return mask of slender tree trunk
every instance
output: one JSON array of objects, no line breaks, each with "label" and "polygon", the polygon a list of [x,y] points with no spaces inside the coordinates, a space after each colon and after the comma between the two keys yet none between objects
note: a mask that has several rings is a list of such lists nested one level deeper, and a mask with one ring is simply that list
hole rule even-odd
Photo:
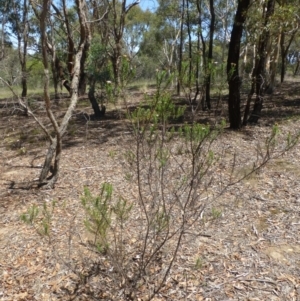
[{"label": "slender tree trunk", "polygon": [[[206,43],[203,35],[202,32],[200,34],[202,46],[202,66],[203,64],[202,71],[206,72],[204,71],[207,69],[207,65],[206,48]],[[202,85],[203,90],[203,94],[201,99],[201,103],[202,109],[204,112],[206,109],[205,94],[204,96],[205,90],[205,85]]]},{"label": "slender tree trunk", "polygon": [[8,12],[7,13],[8,7],[8,1],[5,1],[4,6],[5,4],[5,8],[1,8],[3,9],[3,13],[1,23],[1,42],[0,57],[0,61],[4,59],[5,53],[5,27],[7,19],[7,16],[6,16]]},{"label": "slender tree trunk", "polygon": [[59,73],[56,67],[56,61],[58,60],[56,50],[56,46],[54,45],[53,45],[51,50],[50,48],[51,56],[51,68],[53,80],[53,82],[55,93],[55,101],[58,102],[60,97],[59,90]]},{"label": "slender tree trunk", "polygon": [[[119,94],[118,93],[118,89],[120,84],[121,77],[120,76],[120,69],[122,50],[122,41],[126,20],[126,16],[130,9],[136,5],[140,2],[137,0],[132,2],[128,5],[127,0],[123,0],[119,3],[115,0],[113,0],[111,4],[113,18],[112,23],[113,21],[114,46],[113,44],[112,49],[111,59],[113,67],[115,90],[115,95]],[[119,11],[119,4],[121,5],[121,11]]]},{"label": "slender tree trunk", "polygon": [[[203,55],[205,55],[205,44],[203,44],[204,40],[203,37],[202,32],[199,30],[197,34],[197,55],[195,72],[196,84],[196,92],[193,101],[193,103],[196,103],[196,100],[201,91],[200,80],[201,73],[200,69],[201,53],[201,42],[203,45],[202,50],[203,51],[204,51]],[[202,0],[197,0],[196,2],[198,17],[198,27],[201,28],[202,28],[202,10],[201,6],[202,4]],[[202,104],[202,109],[204,109],[204,104]]]},{"label": "slender tree trunk", "polygon": [[55,153],[57,144],[57,141],[55,137],[50,143],[50,146],[48,147],[47,154],[46,154],[42,170],[41,170],[39,178],[39,185],[43,185],[46,180],[49,173],[50,172],[53,159],[55,157]]},{"label": "slender tree trunk", "polygon": [[51,68],[53,79],[54,90],[55,96],[55,101],[58,102],[60,98],[59,89],[59,79],[57,71],[55,67],[55,63],[52,59],[51,64]]},{"label": "slender tree trunk", "polygon": [[81,59],[80,72],[79,85],[78,90],[79,96],[82,96],[86,94],[87,80],[87,75],[85,71],[85,64],[88,56],[88,52],[90,47],[90,40],[87,40],[84,47]]},{"label": "slender tree trunk", "polygon": [[285,34],[283,31],[281,34],[280,46],[281,48],[281,67],[280,82],[283,83],[284,81],[286,65],[286,59],[284,47],[285,39]]},{"label": "slender tree trunk", "polygon": [[28,91],[27,84],[27,75],[26,60],[23,64],[23,61],[21,65],[22,75],[21,83],[22,87],[22,98],[28,97],[27,96],[27,89]]},{"label": "slender tree trunk", "polygon": [[16,20],[17,33],[18,47],[18,52],[21,69],[22,74],[21,83],[22,88],[22,92],[21,94],[23,103],[26,105],[25,108],[24,113],[27,117],[28,115],[27,90],[27,69],[26,65],[27,61],[27,50],[28,38],[29,30],[28,25],[29,27],[28,16],[28,5],[27,0],[23,0],[23,7],[22,16],[21,20]]},{"label": "slender tree trunk", "polygon": [[257,65],[254,80],[255,78],[255,89],[256,97],[253,110],[249,118],[248,122],[253,123],[257,123],[260,117],[263,105],[264,95],[266,83],[266,60],[267,48],[270,41],[270,32],[267,26],[269,23],[270,17],[273,15],[275,6],[275,0],[268,0],[266,14],[265,13],[264,29],[261,37],[259,43],[258,54],[259,58],[257,60]]},{"label": "slender tree trunk", "polygon": [[[85,14],[85,2],[82,0],[76,0],[76,6],[79,19],[80,29],[80,40],[77,52],[74,57],[73,64],[74,71],[70,87],[71,95],[70,104],[60,124],[59,125],[51,109],[51,106],[49,92],[49,77],[47,35],[46,31],[47,25],[47,17],[51,0],[43,0],[42,12],[40,18],[40,24],[42,48],[42,53],[45,77],[44,92],[45,105],[47,114],[55,131],[55,136],[53,137],[46,131],[49,137],[50,143],[41,173],[39,179],[39,186],[46,185],[52,188],[58,179],[61,154],[62,150],[62,139],[67,129],[68,124],[77,103],[78,97],[78,90],[82,56],[85,48],[90,38],[90,34],[88,25]],[[49,171],[52,174],[48,177]]]},{"label": "slender tree trunk", "polygon": [[70,93],[71,93],[71,89],[70,84],[64,73],[64,69],[63,64],[56,55],[55,62],[55,74],[57,74],[57,79],[61,81],[62,86]]},{"label": "slender tree trunk", "polygon": [[286,71],[287,56],[291,45],[295,37],[296,32],[299,32],[296,30],[294,30],[291,35],[289,40],[286,46],[285,45],[285,38],[286,36],[284,32],[282,32],[282,34],[280,43],[281,53],[281,83],[283,83],[285,77]]},{"label": "slender tree trunk", "polygon": [[117,91],[120,84],[120,64],[122,51],[121,42],[122,41],[118,41],[117,44],[113,50],[113,54],[111,58],[113,67],[114,81],[114,88],[116,96],[118,94]]},{"label": "slender tree trunk", "polygon": [[213,53],[213,41],[215,26],[215,17],[214,2],[215,1],[211,0],[209,2],[211,18],[210,22],[209,39],[208,59],[207,69],[206,74],[207,72],[206,83],[206,104],[208,109],[210,110],[211,108],[211,99],[210,95],[211,83],[211,77]]},{"label": "slender tree trunk", "polygon": [[[42,6],[42,10],[40,18],[41,41],[42,45],[41,44],[43,62],[44,68],[44,96],[46,111],[49,118],[57,134],[59,132],[57,123],[53,114],[51,110],[50,98],[49,93],[49,81],[48,58],[47,47],[46,22],[49,9],[50,0],[44,0]],[[41,186],[46,184],[48,174],[51,168],[51,166],[55,152],[57,144],[57,137],[52,137],[48,132],[50,142],[41,172],[39,178],[39,185]]]},{"label": "slender tree trunk", "polygon": [[275,85],[275,80],[277,71],[277,67],[279,58],[280,46],[281,36],[281,32],[278,36],[277,40],[277,44],[274,51],[273,55],[271,56],[270,71],[269,70],[270,77],[267,89],[266,88],[266,93],[271,94],[273,93]]},{"label": "slender tree trunk", "polygon": [[[185,0],[182,0],[181,7],[181,18],[180,35],[179,54],[178,68],[178,72],[177,89],[177,95],[180,95],[181,89],[182,68],[183,50],[183,42],[184,44],[183,38],[184,40],[183,33],[184,20],[185,4]],[[187,24],[188,28],[190,25],[191,24]]]},{"label": "slender tree trunk", "polygon": [[247,100],[244,113],[243,120],[243,126],[246,126],[248,122],[248,117],[250,112],[250,108],[251,100],[253,96],[255,88],[255,83],[253,79],[253,77],[252,76],[252,80],[250,92],[248,94]]},{"label": "slender tree trunk", "polygon": [[21,84],[22,86],[22,90],[21,97],[22,95],[22,100],[25,105],[24,115],[28,117],[28,108],[27,91],[27,72],[26,65],[26,61],[25,59],[25,64],[23,63],[21,64],[22,74]]},{"label": "slender tree trunk", "polygon": [[194,97],[192,101],[194,103],[196,103],[197,98],[200,92],[200,71],[201,49],[201,39],[199,33],[197,36],[197,49],[196,62],[195,75],[194,73],[195,79],[196,89]]},{"label": "slender tree trunk", "polygon": [[227,66],[227,73],[229,89],[228,109],[229,115],[230,128],[235,129],[241,129],[240,96],[241,79],[239,75],[239,60],[241,39],[243,30],[243,25],[246,19],[246,13],[248,9],[250,4],[250,0],[239,0],[238,5],[232,30],[229,48]]},{"label": "slender tree trunk", "polygon": [[297,56],[297,63],[293,74],[295,77],[298,73],[300,65],[300,58],[298,57],[298,53]]},{"label": "slender tree trunk", "polygon": [[28,4],[27,0],[24,0],[23,7],[23,16],[22,21],[24,28],[22,35],[23,43],[23,50],[21,55],[22,59],[20,60],[21,62],[22,76],[22,96],[23,98],[27,97],[27,69],[26,65],[27,61],[27,52],[28,36],[29,32],[28,23],[29,22],[28,17]]},{"label": "slender tree trunk", "polygon": [[191,102],[192,87],[194,84],[192,81],[192,69],[193,71],[192,64],[193,64],[192,59],[193,55],[192,48],[192,34],[190,26],[190,15],[189,0],[187,0],[186,3],[187,24],[188,40],[188,57],[189,63],[188,74],[188,78],[189,92],[190,90],[189,97],[190,104]]},{"label": "slender tree trunk", "polygon": [[90,86],[88,94],[89,99],[93,109],[95,117],[98,118],[104,116],[105,112],[105,108],[103,105],[101,109],[100,108],[98,102],[95,96],[95,80],[91,81],[90,82]]}]

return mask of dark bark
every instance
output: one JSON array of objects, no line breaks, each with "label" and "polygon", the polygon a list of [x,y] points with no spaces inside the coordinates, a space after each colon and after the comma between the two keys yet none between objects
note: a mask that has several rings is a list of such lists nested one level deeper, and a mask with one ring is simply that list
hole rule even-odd
[{"label": "dark bark", "polygon": [[[60,81],[62,86],[66,88],[66,89],[70,94],[71,90],[70,85],[68,80],[65,74],[64,69],[63,63],[60,60],[55,54],[53,51],[50,51],[53,57],[54,56],[55,56],[54,65],[54,72],[53,76],[57,77],[57,80]],[[48,49],[51,50],[52,50],[52,48],[48,43]]]},{"label": "dark bark", "polygon": [[[189,64],[188,73],[188,81],[189,89],[191,92],[192,85],[193,87],[192,78],[192,69],[193,71],[192,64],[192,55],[193,57],[192,48],[192,35],[190,23],[190,14],[189,1],[187,0],[186,3],[186,7],[187,23],[188,41],[189,41],[188,46],[189,44],[188,51]],[[192,101],[191,97],[191,93],[189,93],[189,99],[190,103],[193,103],[195,101],[195,97]]]},{"label": "dark bark", "polygon": [[67,36],[68,46],[67,65],[68,70],[70,78],[72,79],[73,76],[74,62],[75,49],[71,27],[69,22],[67,8],[66,4],[66,0],[63,0],[62,2],[63,6],[64,22],[66,30]]},{"label": "dark bark", "polygon": [[214,2],[215,1],[211,0],[209,2],[211,18],[210,22],[209,41],[208,58],[206,83],[206,104],[208,109],[210,110],[211,108],[211,99],[210,95],[211,83],[211,73],[213,53],[213,41],[215,26],[215,17]]},{"label": "dark bark", "polygon": [[285,38],[286,36],[284,32],[282,32],[280,44],[281,52],[281,83],[283,83],[285,78],[286,70],[287,56],[291,45],[295,37],[297,30],[294,30],[291,35],[290,39],[285,48]]},{"label": "dark bark", "polygon": [[90,36],[86,38],[86,42],[84,47],[81,59],[81,62],[80,67],[81,65],[80,72],[79,85],[78,90],[79,96],[85,95],[86,91],[87,83],[87,75],[85,71],[85,66],[88,55],[88,53],[90,46],[90,41],[91,37]]},{"label": "dark bark", "polygon": [[280,45],[281,37],[281,32],[278,36],[277,40],[277,44],[274,51],[273,55],[271,57],[270,67],[269,76],[269,81],[267,85],[266,92],[267,94],[271,94],[274,92],[275,84],[275,80],[277,72],[277,68],[279,56]]},{"label": "dark bark", "polygon": [[[184,18],[185,4],[185,0],[182,0],[181,9],[181,22],[180,37],[179,52],[178,71],[177,91],[177,95],[180,95],[181,90],[181,86],[182,68],[183,50],[183,45],[184,41],[183,34]],[[190,25],[191,24],[187,24],[188,28]]]},{"label": "dark bark", "polygon": [[264,29],[261,37],[259,42],[258,53],[257,52],[258,58],[256,62],[255,75],[252,80],[255,80],[255,90],[256,96],[254,106],[248,121],[250,123],[257,123],[260,117],[263,105],[264,95],[266,84],[266,60],[267,48],[270,41],[270,32],[268,28],[269,21],[274,12],[275,4],[275,0],[268,0],[266,14],[265,13]]},{"label": "dark bark", "polygon": [[[255,82],[252,80],[251,88],[247,98],[247,100],[244,113],[243,122],[243,126],[246,126],[248,122],[248,117],[250,112],[250,108],[251,100],[253,96],[255,87]],[[252,73],[252,77],[253,79],[253,75]]]},{"label": "dark bark", "polygon": [[26,65],[27,59],[27,48],[29,31],[28,26],[29,21],[28,18],[28,5],[27,0],[24,0],[23,7],[23,14],[22,21],[24,29],[23,30],[22,37],[19,42],[21,42],[21,39],[23,39],[23,50],[21,56],[22,58],[20,59],[21,63],[22,75],[22,98],[27,97],[27,69]]},{"label": "dark bark", "polygon": [[282,31],[280,44],[281,48],[281,67],[280,82],[283,83],[284,81],[285,74],[286,70],[286,58],[284,49],[285,37],[285,33],[283,32]]},{"label": "dark bark", "polygon": [[[203,69],[206,70],[207,68],[207,62],[206,47],[206,43],[202,30],[199,30],[198,37],[198,44],[199,54],[200,52],[200,48],[201,48],[203,64]],[[199,19],[199,28],[202,28],[202,7],[201,9],[202,2],[201,0],[197,0],[196,5],[197,3],[197,7]],[[205,91],[201,91],[203,92],[203,94],[201,98],[201,102],[202,110],[204,111],[206,108],[206,106],[204,94]],[[197,76],[198,82],[198,93],[200,93],[200,76],[199,67],[197,67],[198,72]],[[200,47],[200,39],[201,41],[202,47]],[[204,89],[204,87],[202,84],[202,89]]]},{"label": "dark bark", "polygon": [[229,90],[228,108],[229,116],[230,128],[235,129],[240,129],[241,127],[240,97],[241,78],[239,76],[239,60],[241,39],[243,31],[243,25],[246,19],[246,14],[250,4],[250,0],[239,0],[238,5],[232,30],[231,35],[229,46],[227,65],[227,71]]},{"label": "dark bark", "polygon": [[27,97],[27,75],[26,64],[22,64],[21,68],[22,70],[22,77],[21,81],[22,89],[22,94],[21,94],[23,98]]},{"label": "dark bark", "polygon": [[47,152],[41,172],[39,178],[39,182],[41,186],[44,182],[45,182],[50,171],[50,170],[53,171],[51,167],[53,159],[54,158],[56,149],[57,141],[58,140],[54,139],[50,142],[50,146],[48,148]]},{"label": "dark bark", "polygon": [[82,68],[80,75],[79,88],[78,92],[80,97],[81,96],[82,96],[86,94],[87,82],[87,78],[86,74],[84,70],[84,68]]},{"label": "dark bark", "polygon": [[298,73],[300,65],[300,60],[297,56],[297,63],[293,74],[295,77]]},{"label": "dark bark", "polygon": [[[204,40],[201,31],[198,31],[197,38],[197,51],[198,55],[197,55],[195,72],[196,86],[196,91],[193,101],[195,103],[198,96],[200,93],[200,59],[201,47],[201,43]],[[200,29],[202,26],[202,17],[201,0],[197,0],[196,3],[198,15],[198,25]]]},{"label": "dark bark", "polygon": [[102,106],[100,110],[100,108],[97,100],[95,96],[95,82],[94,80],[91,84],[90,82],[90,88],[88,94],[89,99],[93,109],[95,117],[98,118],[100,118],[104,116],[105,114],[105,106]]},{"label": "dark bark", "polygon": [[22,63],[21,65],[22,73],[21,86],[22,84],[22,91],[21,95],[23,103],[25,104],[24,111],[25,112],[23,112],[25,116],[29,117],[28,110],[27,90],[27,74],[26,65],[26,61],[25,59],[25,64]]},{"label": "dark bark", "polygon": [[3,12],[1,23],[1,34],[0,57],[0,61],[4,59],[5,53],[5,25],[7,21],[7,13],[8,1],[6,1],[4,5],[6,6],[2,8]]},{"label": "dark bark", "polygon": [[113,48],[113,53],[111,57],[111,58],[113,69],[115,94],[118,94],[117,91],[120,84],[120,66],[121,56],[122,52],[121,41],[118,41],[118,42],[114,49]]}]

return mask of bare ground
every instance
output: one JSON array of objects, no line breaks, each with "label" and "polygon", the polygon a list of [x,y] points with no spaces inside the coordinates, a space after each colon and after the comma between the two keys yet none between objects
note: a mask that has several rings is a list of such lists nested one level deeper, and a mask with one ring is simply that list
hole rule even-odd
[{"label": "bare ground", "polygon": [[[17,189],[18,184],[38,177],[48,143],[32,120],[19,115],[7,101],[2,101],[0,133],[0,215],[0,300],[92,300],[88,293],[90,289],[98,290],[97,300],[111,300],[109,293],[112,289],[121,290],[112,283],[95,283],[96,278],[78,288],[78,278],[73,269],[81,270],[92,256],[86,247],[89,238],[82,226],[83,213],[80,202],[84,186],[88,186],[92,191],[99,191],[102,182],[110,182],[119,194],[134,202],[136,187],[125,179],[123,151],[131,144],[131,133],[119,110],[109,110],[105,120],[89,120],[90,108],[85,104],[80,105],[72,119],[65,141],[59,181],[53,190],[29,190]],[[300,146],[296,145],[291,151],[272,161],[258,172],[232,186],[219,198],[207,205],[204,214],[204,222],[193,230],[197,235],[186,238],[165,286],[155,300],[300,300],[300,186],[299,182],[300,168]],[[289,83],[282,86],[266,103],[260,124],[237,132],[225,131],[216,143],[216,149],[226,150],[225,163],[217,166],[215,171],[221,177],[235,152],[239,155],[236,170],[237,177],[250,170],[251,164],[256,158],[258,144],[263,144],[276,121],[281,129],[280,139],[284,140],[288,132],[300,132],[300,83]],[[51,227],[52,236],[50,243],[32,228],[21,221],[20,217],[32,204],[41,205],[45,202],[51,204],[52,199],[58,202]],[[198,120],[209,121],[214,114],[201,113]],[[148,292],[141,289],[137,297],[143,301]],[[140,95],[132,95],[133,105]],[[217,185],[210,189],[219,189]]]}]

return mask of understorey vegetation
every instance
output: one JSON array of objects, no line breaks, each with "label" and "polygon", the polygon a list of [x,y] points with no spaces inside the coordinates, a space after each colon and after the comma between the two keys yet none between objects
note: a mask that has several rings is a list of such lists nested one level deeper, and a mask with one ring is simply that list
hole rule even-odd
[{"label": "understorey vegetation", "polygon": [[[22,0],[0,0],[0,115],[4,121],[0,128],[3,139],[0,144],[3,174],[3,199],[19,203],[13,214],[18,245],[14,246],[14,236],[6,241],[17,253],[10,252],[7,246],[0,250],[0,299],[7,300],[121,300],[218,300],[252,299],[297,300],[299,267],[297,258],[290,262],[284,254],[284,265],[267,271],[272,275],[264,278],[266,265],[280,232],[283,249],[292,254],[300,254],[299,234],[291,235],[287,231],[298,231],[299,194],[296,181],[290,180],[298,177],[296,156],[289,162],[284,158],[297,149],[299,136],[298,84],[299,62],[298,39],[300,9],[297,1],[254,0],[224,1],[181,0],[153,1],[153,8],[148,1],[108,0]],[[25,271],[44,263],[46,272],[41,268],[39,275],[45,278],[29,288]],[[8,211],[11,205],[4,205],[4,225],[11,222]],[[28,263],[22,252],[38,259],[35,263]],[[287,279],[293,283],[293,287],[281,284]],[[268,174],[268,165],[276,171]],[[223,278],[218,278],[218,268]]]}]

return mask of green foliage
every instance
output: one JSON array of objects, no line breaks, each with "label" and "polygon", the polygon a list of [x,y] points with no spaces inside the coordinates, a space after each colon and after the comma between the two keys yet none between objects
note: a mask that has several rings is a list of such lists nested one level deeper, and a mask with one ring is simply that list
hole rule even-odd
[{"label": "green foliage", "polygon": [[86,212],[87,216],[86,221],[85,219],[85,224],[88,230],[89,231],[102,239],[107,239],[107,232],[111,224],[111,218],[112,210],[111,206],[112,190],[112,184],[104,183],[101,190],[100,195],[94,197],[86,186],[84,189],[84,196],[80,199],[82,200],[82,204]]},{"label": "green foliage", "polygon": [[128,220],[130,217],[130,213],[132,209],[133,205],[134,204],[131,204],[126,200],[120,197],[118,201],[113,207],[113,211],[117,220],[118,220],[121,226],[122,226],[124,222]]},{"label": "green foliage", "polygon": [[219,219],[222,215],[222,211],[214,207],[213,207],[211,212],[213,219]]},{"label": "green foliage", "polygon": [[110,150],[108,155],[110,156],[108,157],[114,158],[117,154],[118,153],[114,150]]},{"label": "green foliage", "polygon": [[193,267],[197,270],[198,270],[202,269],[203,265],[203,259],[200,257],[199,256],[196,260],[195,267]]},{"label": "green foliage", "polygon": [[170,219],[170,217],[162,207],[154,216],[154,217],[152,221],[152,226],[157,235],[159,235],[169,227]]},{"label": "green foliage", "polygon": [[137,110],[136,110],[128,115],[134,126],[135,132],[138,133],[141,129],[142,131],[149,130],[150,132],[150,141],[153,137],[155,140],[155,135],[156,131],[160,125],[163,126],[163,130],[166,131],[167,129],[167,125],[173,120],[183,116],[185,110],[185,106],[176,106],[171,98],[170,94],[167,90],[174,76],[168,76],[167,72],[163,71],[161,72],[157,72],[156,79],[156,85],[157,87],[156,92],[153,97],[150,98],[146,97],[147,102],[146,105],[141,103]]},{"label": "green foliage", "polygon": [[42,236],[47,236],[50,240],[50,228],[51,222],[55,207],[56,207],[56,201],[52,201],[50,208],[45,201],[41,209],[38,206],[34,205],[27,210],[27,212],[22,214],[20,218],[21,218],[21,220],[35,227],[38,233]]},{"label": "green foliage", "polygon": [[92,40],[87,60],[86,67],[89,78],[93,81],[93,80],[100,84],[101,87],[104,87],[107,82],[108,81],[112,80],[112,72],[111,65],[108,59],[106,46],[102,44],[101,37],[96,35],[95,35]]},{"label": "green foliage", "polygon": [[[94,197],[86,186],[84,189],[84,194],[81,200],[86,214],[85,225],[87,229],[94,237],[94,244],[97,250],[101,253],[105,253],[109,251],[113,241],[115,245],[117,240],[112,240],[111,235],[115,235],[114,231],[117,227],[122,231],[124,222],[130,217],[130,213],[132,209],[132,204],[129,204],[128,201],[120,197],[115,203],[113,200],[113,189],[112,185],[108,183],[103,183],[100,194]],[[114,245],[114,249],[119,249],[120,246]]]},{"label": "green foliage", "polygon": [[32,206],[32,207],[27,210],[27,212],[22,214],[21,216],[21,220],[29,224],[33,224],[33,223],[38,215],[39,213],[39,208],[35,205]]},{"label": "green foliage", "polygon": [[280,132],[278,124],[275,124],[272,129],[272,131],[270,135],[266,140],[266,147],[267,151],[266,154],[269,158],[272,152],[273,153],[275,148],[277,144],[277,139]]},{"label": "green foliage", "polygon": [[44,73],[44,67],[42,62],[40,58],[28,58],[26,65],[27,70],[29,75],[28,80],[28,85],[31,87],[38,88],[36,87],[42,86],[43,77]]},{"label": "green foliage", "polygon": [[180,129],[180,132],[184,138],[188,141],[194,141],[198,143],[210,135],[211,131],[211,130],[209,125],[197,124],[199,123],[195,124],[189,125],[184,125],[184,127]]},{"label": "green foliage", "polygon": [[133,152],[134,151],[129,150],[125,152],[125,158],[130,165],[132,165],[135,161],[136,156],[135,155]]},{"label": "green foliage", "polygon": [[22,146],[24,147],[22,147],[18,150],[18,154],[21,155],[26,155],[27,154],[27,150],[26,147]]},{"label": "green foliage", "polygon": [[136,73],[134,72],[136,71],[129,58],[127,55],[123,55],[121,58],[120,73],[121,88],[124,89],[134,78]]}]

